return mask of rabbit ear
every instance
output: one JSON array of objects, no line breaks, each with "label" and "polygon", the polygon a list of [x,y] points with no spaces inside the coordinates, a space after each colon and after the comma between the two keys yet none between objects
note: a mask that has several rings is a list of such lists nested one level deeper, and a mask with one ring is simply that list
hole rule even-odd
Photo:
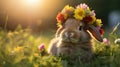
[{"label": "rabbit ear", "polygon": [[56,33],[56,37],[59,37],[59,35],[63,29],[65,27],[61,26],[63,27],[58,28]]},{"label": "rabbit ear", "polygon": [[99,32],[95,26],[91,25],[89,25],[88,28],[89,31],[95,38],[96,39],[101,42],[103,42],[103,40]]}]

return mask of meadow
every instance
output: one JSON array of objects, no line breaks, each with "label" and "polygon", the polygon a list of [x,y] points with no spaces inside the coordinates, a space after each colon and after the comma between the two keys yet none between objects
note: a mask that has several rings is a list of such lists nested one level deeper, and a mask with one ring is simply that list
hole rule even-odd
[{"label": "meadow", "polygon": [[[69,66],[74,67],[120,67],[120,43],[114,43],[115,40],[120,37],[120,33],[118,33],[119,31],[116,26],[111,32],[105,32],[105,35],[102,37],[106,37],[108,39],[108,43],[101,43],[95,40],[93,40],[95,55],[94,59],[91,62],[87,63],[81,62],[78,57],[78,60],[70,60],[67,58],[68,59],[63,59],[60,57],[50,56],[52,55],[47,54],[47,50],[49,43],[52,38],[54,38],[55,31],[50,30],[46,32],[40,32],[36,34],[30,31],[32,30],[28,29],[23,29],[21,28],[23,27],[19,26],[13,31],[7,31],[3,29],[0,29],[0,67],[71,67]],[[38,46],[42,44],[46,45],[45,46],[45,48],[41,49]],[[75,63],[71,65],[67,62],[72,61]]]}]

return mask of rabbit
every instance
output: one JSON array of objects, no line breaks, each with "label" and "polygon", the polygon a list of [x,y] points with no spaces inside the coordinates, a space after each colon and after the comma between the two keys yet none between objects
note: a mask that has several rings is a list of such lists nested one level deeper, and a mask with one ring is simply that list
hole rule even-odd
[{"label": "rabbit", "polygon": [[96,28],[96,27],[92,25],[88,25],[84,23],[83,22],[73,18],[68,18],[70,19],[67,19],[65,23],[64,22],[63,26],[58,29],[56,33],[56,37],[51,41],[48,49],[48,53],[53,55],[56,56],[67,56],[72,58],[76,58],[80,56],[80,59],[84,61],[90,61],[94,54],[94,53],[91,40],[92,39],[91,35],[93,35],[94,38],[101,42],[102,42],[103,39],[102,38],[99,32]]}]

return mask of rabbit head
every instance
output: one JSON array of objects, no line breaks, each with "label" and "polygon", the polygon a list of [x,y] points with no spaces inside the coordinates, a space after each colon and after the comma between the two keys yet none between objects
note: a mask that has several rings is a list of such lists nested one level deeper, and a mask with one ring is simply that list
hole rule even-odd
[{"label": "rabbit head", "polygon": [[73,18],[68,18],[70,19],[67,19],[65,23],[64,22],[63,26],[58,29],[56,35],[60,37],[62,41],[66,42],[77,43],[89,42],[91,39],[91,37],[90,32],[98,41],[102,42],[102,38],[99,32],[96,28],[97,27],[95,27],[92,25],[87,25],[80,21]]}]

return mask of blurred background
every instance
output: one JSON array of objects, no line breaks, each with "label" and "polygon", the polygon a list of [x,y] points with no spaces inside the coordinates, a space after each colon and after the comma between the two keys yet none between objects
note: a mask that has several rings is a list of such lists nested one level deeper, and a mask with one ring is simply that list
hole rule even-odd
[{"label": "blurred background", "polygon": [[36,32],[44,31],[50,29],[57,29],[57,27],[56,23],[57,23],[56,19],[56,15],[62,10],[64,6],[68,4],[72,6],[75,6],[81,3],[85,3],[89,5],[90,8],[95,10],[96,16],[97,18],[101,18],[104,25],[103,24],[103,28],[107,28],[109,29],[113,27],[120,21],[120,0],[0,0],[0,28],[3,28],[4,30],[5,26],[7,30],[13,30],[20,24],[23,28],[27,28],[28,27],[35,31]]}]

